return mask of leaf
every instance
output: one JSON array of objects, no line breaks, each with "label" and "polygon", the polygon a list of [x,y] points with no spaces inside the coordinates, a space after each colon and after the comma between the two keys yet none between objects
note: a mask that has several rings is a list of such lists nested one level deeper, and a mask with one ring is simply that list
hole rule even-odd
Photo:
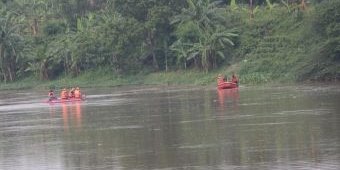
[{"label": "leaf", "polygon": [[223,52],[221,51],[219,51],[217,52],[218,56],[219,56],[223,59],[225,59],[226,58]]},{"label": "leaf", "polygon": [[238,9],[237,3],[236,5],[236,0],[231,0],[230,4],[230,8],[233,10],[231,11],[234,11]]},{"label": "leaf", "polygon": [[192,0],[186,0],[186,1],[188,4],[189,8],[193,10],[194,11],[196,11],[196,7],[193,2]]}]

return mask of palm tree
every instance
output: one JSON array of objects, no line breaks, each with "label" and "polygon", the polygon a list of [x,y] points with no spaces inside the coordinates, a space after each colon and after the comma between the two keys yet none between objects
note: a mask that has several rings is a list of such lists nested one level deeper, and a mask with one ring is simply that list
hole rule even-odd
[{"label": "palm tree", "polygon": [[14,81],[16,78],[16,70],[17,58],[20,57],[20,53],[16,52],[23,48],[23,38],[17,33],[21,25],[16,25],[10,22],[10,18],[0,18],[0,60],[1,74],[1,78],[5,83],[9,80],[10,81]]},{"label": "palm tree", "polygon": [[35,36],[39,33],[39,23],[43,21],[43,18],[41,14],[44,13],[46,14],[46,11],[48,11],[48,4],[49,3],[44,0],[35,0],[31,1],[27,0],[18,0],[14,1],[9,6],[9,10],[14,14],[15,14],[18,19],[22,22],[28,21],[26,28],[29,29],[32,35]]}]

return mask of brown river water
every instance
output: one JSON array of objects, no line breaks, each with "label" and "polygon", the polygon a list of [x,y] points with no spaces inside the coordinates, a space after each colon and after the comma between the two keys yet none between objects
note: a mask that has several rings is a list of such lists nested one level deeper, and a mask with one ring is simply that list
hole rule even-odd
[{"label": "brown river water", "polygon": [[291,86],[242,86],[238,89],[228,90],[218,90],[214,87],[153,86],[92,89],[80,89],[87,95],[87,101],[49,104],[45,103],[47,92],[43,91],[0,91],[0,170],[76,170],[80,169],[93,170],[208,170],[223,170],[227,169],[238,170],[340,170],[340,85],[293,85]]}]

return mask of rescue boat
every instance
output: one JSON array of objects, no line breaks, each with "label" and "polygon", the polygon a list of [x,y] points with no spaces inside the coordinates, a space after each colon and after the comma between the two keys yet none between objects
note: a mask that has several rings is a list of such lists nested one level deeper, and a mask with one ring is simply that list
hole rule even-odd
[{"label": "rescue boat", "polygon": [[229,82],[224,81],[224,82],[219,83],[217,86],[218,89],[228,89],[237,88],[238,86],[238,84],[237,83]]},{"label": "rescue boat", "polygon": [[81,98],[72,98],[64,99],[58,98],[50,100],[51,99],[46,100],[45,103],[64,103],[69,102],[80,101],[84,101],[86,100],[86,96],[84,95],[82,95]]}]

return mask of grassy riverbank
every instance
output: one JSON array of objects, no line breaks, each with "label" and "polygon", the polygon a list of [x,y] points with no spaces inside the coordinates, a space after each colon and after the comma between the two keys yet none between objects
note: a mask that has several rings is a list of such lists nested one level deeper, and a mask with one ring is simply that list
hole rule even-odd
[{"label": "grassy riverbank", "polygon": [[215,83],[216,75],[218,73],[204,73],[193,71],[178,71],[176,72],[171,72],[167,73],[163,72],[154,73],[146,75],[139,75],[123,77],[113,77],[107,74],[102,74],[98,72],[85,73],[84,75],[79,76],[75,78],[69,77],[64,77],[59,79],[47,81],[43,81],[33,77],[29,77],[15,82],[4,84],[5,83],[0,84],[0,90],[28,89],[48,89],[51,87],[55,87],[56,89],[64,87],[71,87],[76,86],[92,88],[97,87],[114,87],[118,86],[151,85],[200,85],[198,86],[212,85]]},{"label": "grassy riverbank", "polygon": [[103,70],[88,72],[76,77],[64,77],[54,80],[44,81],[34,77],[29,77],[10,83],[0,83],[0,90],[32,89],[45,89],[47,90],[52,87],[58,89],[65,87],[72,87],[76,86],[89,88],[102,87],[132,86],[141,85],[182,85],[205,86],[215,86],[216,78],[219,73],[221,73],[230,77],[234,72],[239,76],[241,84],[245,85],[254,84],[273,83],[278,82],[293,83],[294,79],[291,77],[278,79],[274,79],[270,74],[265,74],[257,73],[242,75],[238,75],[238,65],[232,65],[234,66],[227,67],[207,73],[196,70],[162,72],[152,73],[145,75],[138,75],[122,77],[115,77],[110,72]]}]

